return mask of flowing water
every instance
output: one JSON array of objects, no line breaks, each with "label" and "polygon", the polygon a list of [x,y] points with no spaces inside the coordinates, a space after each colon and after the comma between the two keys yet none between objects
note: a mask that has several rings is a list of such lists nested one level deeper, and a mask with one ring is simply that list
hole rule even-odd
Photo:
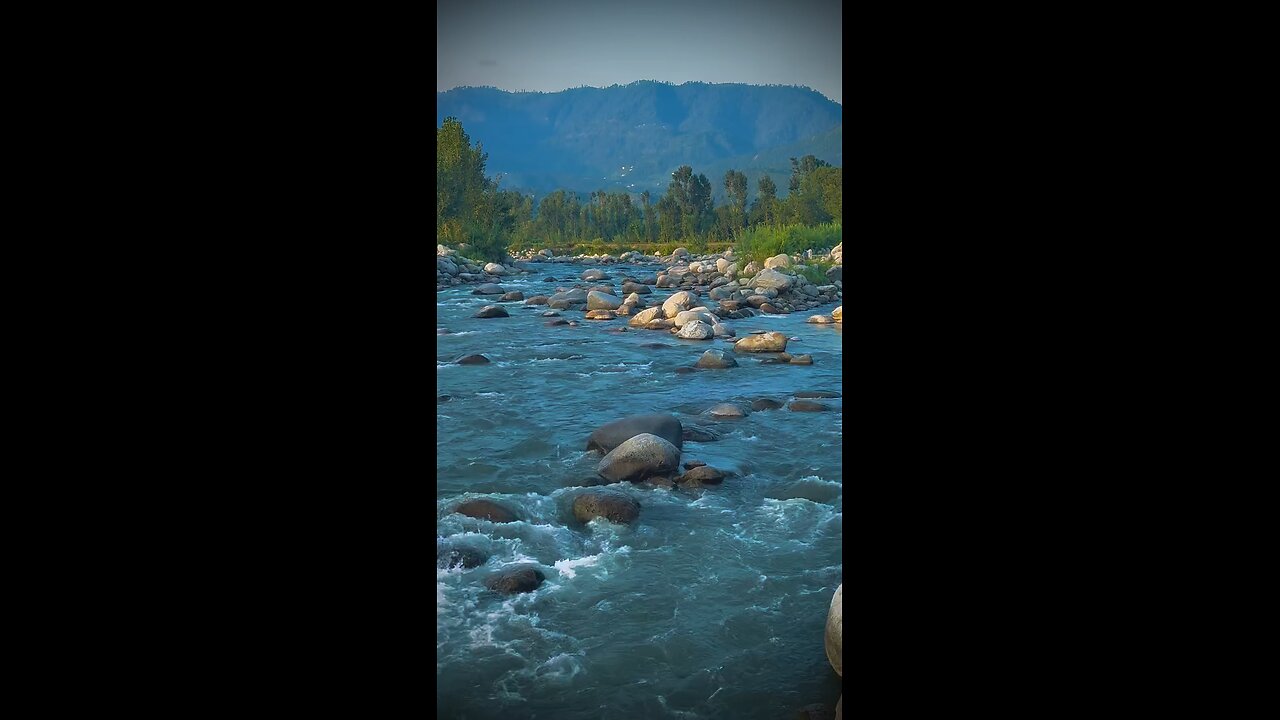
[{"label": "flowing water", "polygon": [[[606,332],[626,325],[626,319],[587,321],[581,312],[559,311],[582,326],[545,327],[547,307],[502,302],[511,318],[475,319],[470,315],[499,296],[476,296],[466,284],[437,293],[437,326],[451,331],[437,339],[437,399],[437,544],[473,547],[490,556],[479,568],[437,570],[437,710],[440,718],[478,720],[486,718],[789,718],[808,703],[836,704],[841,684],[824,654],[824,627],[832,595],[842,580],[841,398],[817,400],[834,408],[831,412],[756,411],[741,419],[716,420],[700,413],[715,403],[769,397],[786,403],[797,390],[841,391],[841,326],[804,323],[809,314],[830,313],[834,305],[787,315],[725,321],[741,337],[755,329],[780,331],[795,338],[786,351],[813,354],[813,366],[760,364],[756,355],[736,352],[739,367],[677,374],[708,348],[733,349],[727,341],[678,340],[667,331]],[[600,454],[583,450],[593,429],[621,417],[663,411],[722,436],[718,441],[684,441],[681,461],[698,460],[734,474],[720,485],[696,490],[612,484],[641,503],[640,517],[630,528],[600,520],[580,526],[568,508],[576,494],[606,482],[594,473]],[[533,274],[500,283],[529,297],[576,284],[585,265],[531,264]],[[505,597],[486,589],[482,580],[505,566],[535,564],[547,578],[535,592]],[[521,520],[498,524],[451,512],[460,501],[487,498],[513,509]],[[656,266],[603,265],[618,288],[623,275],[652,275]],[[467,353],[484,353],[492,364],[459,366],[450,362]],[[645,306],[664,300],[672,291],[655,287]]]}]

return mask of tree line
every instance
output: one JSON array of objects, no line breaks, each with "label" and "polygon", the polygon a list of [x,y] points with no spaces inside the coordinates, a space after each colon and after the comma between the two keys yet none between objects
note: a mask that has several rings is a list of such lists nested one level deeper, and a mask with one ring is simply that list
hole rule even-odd
[{"label": "tree line", "polygon": [[621,244],[693,241],[731,241],[753,226],[812,225],[842,220],[842,170],[811,155],[792,159],[787,198],[778,198],[775,182],[766,174],[758,180],[754,199],[748,205],[748,179],[744,173],[731,169],[722,178],[726,203],[714,206],[712,181],[686,164],[675,171],[664,195],[656,199],[646,190],[635,198],[628,192],[591,191],[585,198],[576,193],[558,189],[535,204],[532,196],[500,188],[501,178],[490,178],[484,173],[488,157],[480,142],[474,145],[457,118],[447,117],[437,131],[437,241],[453,244],[468,242],[481,253],[497,259],[506,248],[535,244],[541,247],[602,240]]}]

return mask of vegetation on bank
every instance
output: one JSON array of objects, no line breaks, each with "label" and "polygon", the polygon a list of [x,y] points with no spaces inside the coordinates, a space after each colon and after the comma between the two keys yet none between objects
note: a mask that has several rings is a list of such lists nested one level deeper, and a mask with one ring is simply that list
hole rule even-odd
[{"label": "vegetation on bank", "polygon": [[575,193],[559,190],[534,203],[534,197],[499,188],[501,180],[485,176],[487,156],[479,142],[474,147],[459,120],[446,118],[437,133],[437,243],[469,245],[474,256],[498,262],[506,252],[532,248],[588,254],[618,254],[632,250],[667,255],[678,246],[696,254],[718,252],[732,247],[743,258],[762,260],[771,255],[832,247],[841,242],[842,171],[810,155],[793,159],[788,197],[778,199],[776,186],[768,175],[760,178],[755,199],[749,205],[746,175],[730,169],[723,178],[727,202],[719,207],[713,204],[710,180],[686,164],[675,171],[666,193],[655,201],[648,191],[638,194],[638,204],[628,192],[591,192],[586,203]]}]

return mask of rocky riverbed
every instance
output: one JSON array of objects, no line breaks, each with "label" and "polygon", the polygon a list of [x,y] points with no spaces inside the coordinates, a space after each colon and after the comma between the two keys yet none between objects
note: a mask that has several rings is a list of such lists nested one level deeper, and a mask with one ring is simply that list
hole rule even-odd
[{"label": "rocky riverbed", "polygon": [[722,255],[590,259],[586,264],[549,258],[480,265],[439,247],[437,311],[437,711],[442,717],[496,717],[795,717],[799,711],[829,717],[840,696],[828,619],[841,575],[842,279],[836,271],[822,286],[806,281],[798,269],[806,258],[781,256],[755,267]]}]

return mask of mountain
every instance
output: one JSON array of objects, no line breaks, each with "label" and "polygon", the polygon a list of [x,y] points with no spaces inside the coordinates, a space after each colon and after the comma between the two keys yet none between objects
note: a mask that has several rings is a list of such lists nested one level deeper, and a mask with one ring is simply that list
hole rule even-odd
[{"label": "mountain", "polygon": [[458,119],[474,143],[480,143],[489,156],[486,171],[490,177],[502,176],[501,187],[542,196],[559,188],[585,193],[596,190],[640,192],[648,188],[656,198],[664,193],[674,170],[685,163],[711,180],[718,202],[723,200],[723,175],[730,168],[746,173],[753,199],[758,177],[769,172],[781,196],[786,194],[791,170],[789,158],[812,154],[836,166],[842,166],[842,106],[807,87],[690,83],[678,85],[643,80],[624,86],[578,88],[553,93],[509,92],[492,88],[465,87],[437,93],[436,127],[449,115]]}]

